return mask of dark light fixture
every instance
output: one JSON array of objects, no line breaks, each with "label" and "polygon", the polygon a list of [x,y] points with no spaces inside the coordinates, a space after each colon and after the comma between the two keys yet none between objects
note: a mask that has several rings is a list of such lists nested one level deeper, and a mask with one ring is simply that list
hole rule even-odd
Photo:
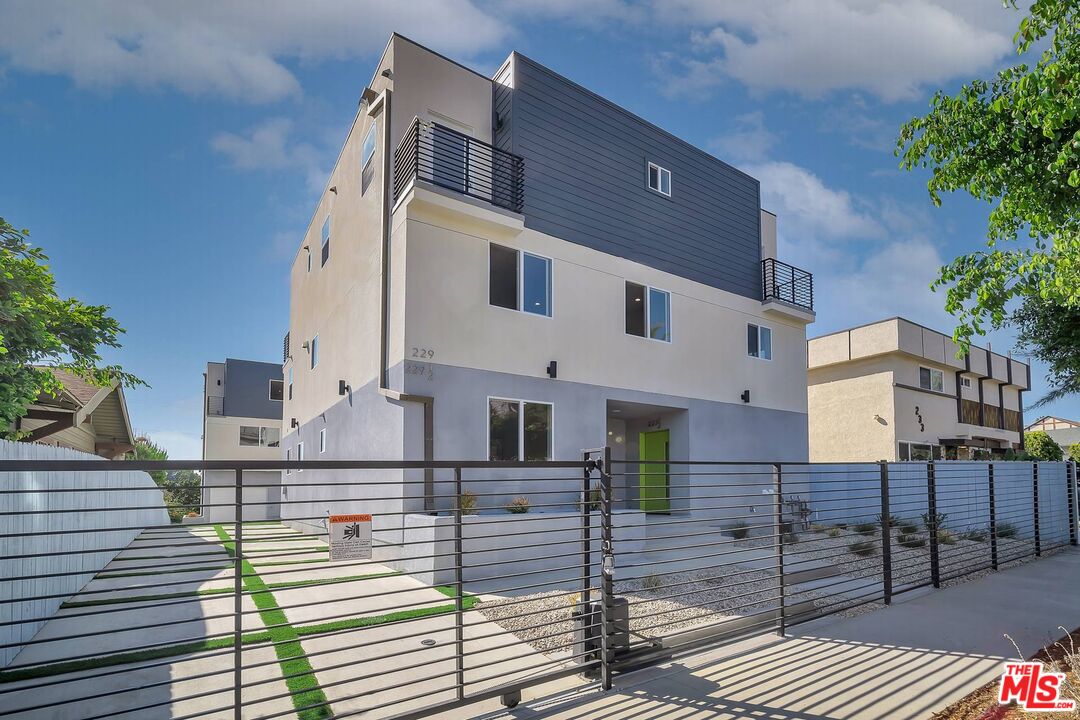
[{"label": "dark light fixture", "polygon": [[557,361],[551,360],[546,369],[547,375],[552,379],[557,379]]},{"label": "dark light fixture", "polygon": [[748,388],[741,394],[741,398],[744,403],[750,403],[751,399],[751,392]]},{"label": "dark light fixture", "polygon": [[338,392],[340,396],[345,396],[349,388],[345,380],[339,380]]},{"label": "dark light fixture", "polygon": [[338,192],[336,185],[335,186],[331,186],[329,189],[329,192],[331,192],[335,194],[335,196]]}]

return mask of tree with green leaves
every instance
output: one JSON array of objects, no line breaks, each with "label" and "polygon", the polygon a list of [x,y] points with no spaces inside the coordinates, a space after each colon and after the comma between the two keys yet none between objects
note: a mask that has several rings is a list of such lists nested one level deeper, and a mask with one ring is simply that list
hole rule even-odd
[{"label": "tree with green leaves", "polygon": [[67,370],[97,385],[106,386],[117,380],[128,386],[146,384],[117,365],[103,365],[99,351],[101,347],[120,348],[118,337],[124,332],[115,319],[107,315],[108,306],[86,304],[76,299],[58,297],[53,276],[43,250],[29,245],[29,230],[15,228],[0,217],[0,436],[15,440],[22,434],[11,430],[14,423],[41,394],[57,395],[63,389],[55,375],[36,366],[47,364]]},{"label": "tree with green leaves", "polygon": [[1080,443],[1072,443],[1067,449],[1067,458],[1071,460],[1076,462],[1080,462]]},{"label": "tree with green leaves", "polygon": [[1072,307],[1043,301],[1039,298],[1028,298],[1012,317],[1012,323],[1018,331],[1017,347],[1029,356],[1041,361],[1047,365],[1047,379],[1052,389],[1048,394],[1029,407],[1034,408],[1057,400],[1070,394],[1080,392],[1080,306]]},{"label": "tree with green leaves", "polygon": [[[940,206],[943,194],[960,190],[994,205],[990,214],[987,248],[961,256],[942,268],[933,288],[947,287],[946,309],[958,319],[954,337],[966,351],[973,336],[1006,325],[1014,299],[1029,298],[1071,309],[1080,308],[1080,0],[1035,0],[1014,38],[1017,54],[1024,54],[1037,44],[1045,47],[1034,66],[1022,63],[1000,70],[992,80],[976,80],[962,87],[956,95],[935,94],[928,115],[914,118],[902,127],[896,146],[904,169],[931,168],[928,188],[932,201]],[[1016,0],[1006,0],[1006,5],[1016,8]]]},{"label": "tree with green leaves", "polygon": [[1024,447],[1027,454],[1031,459],[1045,461],[1063,461],[1064,454],[1062,448],[1044,431],[1033,431],[1024,433]]},{"label": "tree with green leaves", "polygon": [[[171,521],[178,524],[186,514],[198,511],[201,505],[201,475],[196,471],[184,469],[175,471],[148,471],[156,484],[164,489],[163,496]],[[168,451],[144,435],[140,435],[135,441],[135,454],[129,458],[136,461],[161,461],[168,460]]]},{"label": "tree with green leaves", "polygon": [[[134,441],[135,452],[128,458],[137,461],[163,461],[168,459],[168,453],[164,448],[158,445],[144,435],[140,435]],[[167,476],[167,471],[151,471],[148,473],[155,481],[158,485],[162,485],[165,481]]]}]

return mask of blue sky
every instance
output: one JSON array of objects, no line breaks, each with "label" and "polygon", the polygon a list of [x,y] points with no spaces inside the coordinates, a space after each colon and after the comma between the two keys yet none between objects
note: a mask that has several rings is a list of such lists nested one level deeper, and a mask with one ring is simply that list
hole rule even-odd
[{"label": "blue sky", "polygon": [[[988,207],[957,195],[934,209],[926,196],[924,175],[900,172],[892,150],[897,127],[926,108],[934,88],[950,89],[1012,61],[1011,37],[1020,16],[994,1],[738,0],[722,3],[705,0],[546,0],[414,2],[212,2],[158,3],[0,0],[0,158],[0,216],[23,228],[49,253],[62,293],[110,306],[127,331],[122,351],[108,354],[153,386],[128,392],[133,426],[165,444],[174,458],[199,457],[201,375],[207,361],[234,357],[277,361],[287,324],[289,263],[379,55],[394,29],[488,75],[516,49],[761,179],[764,206],[779,214],[780,258],[814,272],[819,314],[811,335],[894,315],[951,331],[941,295],[927,290],[939,264],[983,244]],[[1080,400],[1072,398],[1038,413],[1080,417]],[[998,352],[1011,348],[1009,332],[989,338]],[[1045,391],[1041,369],[1036,367],[1033,400]]]}]

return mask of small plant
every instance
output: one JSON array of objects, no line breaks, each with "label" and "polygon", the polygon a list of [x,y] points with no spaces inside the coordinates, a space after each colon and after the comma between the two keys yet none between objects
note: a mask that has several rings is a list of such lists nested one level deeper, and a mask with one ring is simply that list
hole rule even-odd
[{"label": "small plant", "polygon": [[998,538],[1015,538],[1017,534],[1017,530],[1015,526],[1009,523],[996,523],[996,534]]},{"label": "small plant", "polygon": [[832,526],[840,530],[844,530],[848,528],[848,524],[843,522],[839,522],[841,523],[836,523]]},{"label": "small plant", "polygon": [[917,548],[924,547],[926,543],[926,539],[918,535],[908,534],[900,534],[897,538],[898,544],[906,548]]},{"label": "small plant", "polygon": [[740,540],[746,539],[749,535],[749,526],[744,522],[737,522],[730,527],[729,531],[733,538]]},{"label": "small plant", "polygon": [[601,489],[599,483],[595,483],[590,490],[587,506],[589,511],[600,511],[601,507]]},{"label": "small plant", "polygon": [[948,515],[944,513],[936,513],[932,519],[928,512],[921,515],[924,527],[928,530],[932,532],[935,528],[939,531],[943,530],[946,526],[946,522]]},{"label": "small plant", "polygon": [[642,584],[644,589],[649,590],[654,590],[660,588],[662,585],[662,579],[655,575],[650,574],[643,579]]},{"label": "small plant", "polygon": [[506,510],[510,513],[517,514],[521,514],[529,512],[530,507],[530,503],[527,497],[521,496],[516,498],[515,498],[506,506]]},{"label": "small plant", "polygon": [[466,490],[467,491],[462,492],[458,499],[458,507],[463,514],[470,515],[475,514],[475,511],[477,503],[477,497],[474,492]]},{"label": "small plant", "polygon": [[875,517],[877,523],[880,525],[887,525],[889,528],[898,526],[902,522],[900,518],[891,514],[883,520],[881,513]]},{"label": "small plant", "polygon": [[833,538],[840,536],[842,534],[842,530],[836,526],[831,528],[827,529],[825,533],[828,537]]},{"label": "small plant", "polygon": [[190,511],[184,516],[191,518],[200,516],[198,515],[200,514],[194,511]]},{"label": "small plant", "polygon": [[912,535],[918,532],[919,528],[918,524],[911,519],[902,521],[899,525],[899,529],[902,534]]},{"label": "small plant", "polygon": [[873,523],[861,523],[854,526],[853,528],[856,533],[866,536],[874,534],[877,530],[877,526]]},{"label": "small plant", "polygon": [[816,524],[811,524],[811,531],[817,533],[823,533],[827,531],[827,527],[823,525],[815,523]]},{"label": "small plant", "polygon": [[962,536],[963,539],[975,542],[985,542],[988,535],[986,531],[978,529],[973,529],[965,532]]},{"label": "small plant", "polygon": [[867,557],[875,555],[877,551],[876,545],[870,541],[857,541],[849,545],[850,552],[862,557]]},{"label": "small plant", "polygon": [[951,532],[947,530],[939,530],[937,537],[938,543],[946,545],[955,545],[958,541],[956,536]]}]

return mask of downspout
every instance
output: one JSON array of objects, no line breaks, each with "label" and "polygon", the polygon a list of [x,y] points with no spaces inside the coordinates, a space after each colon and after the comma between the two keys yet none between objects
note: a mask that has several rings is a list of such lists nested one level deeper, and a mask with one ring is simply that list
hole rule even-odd
[{"label": "downspout", "polygon": [[[430,463],[434,456],[433,425],[434,397],[430,396],[407,394],[389,388],[389,317],[391,222],[391,209],[394,201],[391,191],[391,176],[392,172],[391,157],[392,146],[391,127],[391,103],[392,91],[388,88],[384,90],[383,109],[384,141],[383,153],[382,182],[383,203],[381,213],[382,240],[381,257],[380,349],[379,393],[390,401],[420,403],[423,409],[424,441],[424,461]],[[434,470],[429,467],[424,469],[424,512],[434,512]]]}]

